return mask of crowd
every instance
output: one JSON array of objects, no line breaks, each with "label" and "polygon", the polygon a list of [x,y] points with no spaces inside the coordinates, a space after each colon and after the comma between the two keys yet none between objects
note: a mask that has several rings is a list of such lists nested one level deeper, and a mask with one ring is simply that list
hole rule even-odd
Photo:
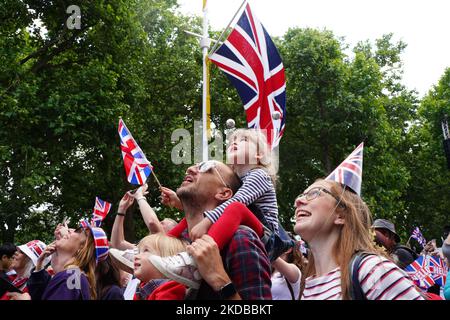
[{"label": "crowd", "polygon": [[[237,300],[348,300],[422,300],[450,298],[450,284],[424,289],[416,285],[404,269],[418,258],[417,252],[402,244],[392,222],[382,219],[372,220],[372,214],[360,195],[361,177],[348,183],[328,177],[314,182],[295,199],[295,236],[284,230],[279,220],[275,188],[276,180],[271,153],[262,134],[255,130],[236,130],[230,138],[227,150],[227,164],[211,160],[189,167],[182,182],[176,191],[161,186],[161,204],[179,209],[185,216],[178,223],[171,219],[160,220],[145,198],[148,193],[146,183],[134,191],[127,191],[120,201],[109,241],[101,225],[101,219],[94,217],[72,228],[66,223],[59,224],[54,231],[55,241],[47,245],[37,239],[18,246],[6,243],[0,247],[0,300],[201,300],[214,299]],[[136,201],[150,234],[135,244],[126,241],[124,235],[124,218]],[[450,235],[447,235],[440,250],[430,243],[422,254],[437,254],[450,261]]]}]

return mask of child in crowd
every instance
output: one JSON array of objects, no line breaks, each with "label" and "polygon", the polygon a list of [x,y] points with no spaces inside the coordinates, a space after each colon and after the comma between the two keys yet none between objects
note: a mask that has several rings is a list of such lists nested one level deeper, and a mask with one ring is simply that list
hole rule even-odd
[{"label": "child in crowd", "polygon": [[184,300],[186,293],[186,287],[179,283],[165,279],[163,275],[155,268],[148,258],[151,254],[163,257],[172,256],[186,249],[186,245],[183,241],[173,237],[168,236],[162,233],[157,233],[145,237],[141,240],[138,246],[139,253],[134,256],[134,275],[140,280],[142,285],[136,294],[134,300]]}]

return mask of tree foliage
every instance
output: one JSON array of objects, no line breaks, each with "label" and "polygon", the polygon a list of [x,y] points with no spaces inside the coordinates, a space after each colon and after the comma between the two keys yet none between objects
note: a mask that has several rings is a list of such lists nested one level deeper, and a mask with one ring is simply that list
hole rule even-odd
[{"label": "tree foliage", "polygon": [[[96,196],[113,203],[113,212],[126,189],[131,190],[124,173],[117,132],[118,118],[122,117],[152,164],[161,183],[174,189],[178,186],[187,165],[176,165],[171,162],[172,132],[179,127],[194,133],[194,120],[201,120],[202,64],[198,39],[185,35],[184,30],[202,32],[199,18],[180,15],[176,10],[176,0],[155,0],[71,1],[81,9],[81,29],[67,29],[66,1],[5,0],[0,5],[0,187],[0,229],[2,241],[22,242],[36,238],[51,240],[53,227],[67,215],[74,220],[90,215]],[[442,149],[440,122],[444,113],[450,114],[450,71],[446,70],[441,80],[422,101],[402,84],[402,53],[407,44],[394,40],[392,34],[383,35],[373,43],[362,41],[352,48],[329,30],[289,29],[283,37],[275,39],[287,72],[287,117],[286,130],[279,147],[280,161],[278,196],[281,222],[290,230],[294,198],[317,178],[325,177],[361,142],[365,142],[362,196],[376,216],[393,220],[405,240],[414,226],[419,225],[426,236],[437,237],[448,220],[450,178]],[[246,127],[245,114],[236,90],[220,70],[211,67],[211,102],[212,120],[220,133],[229,117],[235,119],[237,127]],[[126,236],[131,241],[137,240],[147,232],[136,210],[132,210],[126,221]],[[180,218],[180,213],[160,206],[156,184],[151,180],[149,200],[160,217]],[[111,214],[104,223],[109,231],[114,218]],[[210,32],[216,38],[219,32]]]}]

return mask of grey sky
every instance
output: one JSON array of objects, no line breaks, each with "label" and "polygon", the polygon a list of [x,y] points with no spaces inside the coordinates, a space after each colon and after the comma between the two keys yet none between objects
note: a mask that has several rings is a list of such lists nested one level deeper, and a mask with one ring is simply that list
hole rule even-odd
[{"label": "grey sky", "polygon": [[[291,27],[309,27],[332,30],[336,36],[345,37],[345,41],[351,46],[355,45],[358,41],[368,39],[372,41],[386,33],[394,32],[394,40],[402,40],[408,44],[402,57],[404,64],[404,78],[403,83],[410,89],[416,89],[421,96],[427,93],[430,88],[438,82],[447,67],[450,67],[450,43],[449,39],[450,25],[450,0],[322,0],[249,0],[250,4],[254,13],[272,36],[281,36]],[[208,0],[210,25],[216,30],[223,30],[243,0]],[[178,0],[181,7],[181,12],[198,15],[202,14],[202,0]]]}]

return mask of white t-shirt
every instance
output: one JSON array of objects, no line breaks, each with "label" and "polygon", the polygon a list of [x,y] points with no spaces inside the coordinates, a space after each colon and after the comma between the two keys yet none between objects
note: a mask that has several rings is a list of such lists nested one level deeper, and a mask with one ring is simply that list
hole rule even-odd
[{"label": "white t-shirt", "polygon": [[[363,259],[358,270],[358,278],[362,289],[368,300],[423,300],[423,298],[416,289],[413,283],[407,276],[405,272],[399,268],[392,262],[385,258],[380,256],[370,255]],[[305,283],[305,288],[302,295],[302,300],[341,300],[341,276],[339,266],[325,275],[317,277],[313,276],[306,278]]]},{"label": "white t-shirt", "polygon": [[[271,290],[272,294],[272,300],[292,300],[291,294],[286,282],[286,278],[277,271],[273,273],[271,278],[272,284]],[[292,287],[295,299],[297,300],[299,295],[300,288],[301,274],[300,269],[298,279],[295,283],[290,283]]]},{"label": "white t-shirt", "polygon": [[123,295],[124,296],[124,300],[133,300],[133,298],[135,294],[137,288],[140,283],[140,280],[136,278],[132,278],[128,283]]}]

